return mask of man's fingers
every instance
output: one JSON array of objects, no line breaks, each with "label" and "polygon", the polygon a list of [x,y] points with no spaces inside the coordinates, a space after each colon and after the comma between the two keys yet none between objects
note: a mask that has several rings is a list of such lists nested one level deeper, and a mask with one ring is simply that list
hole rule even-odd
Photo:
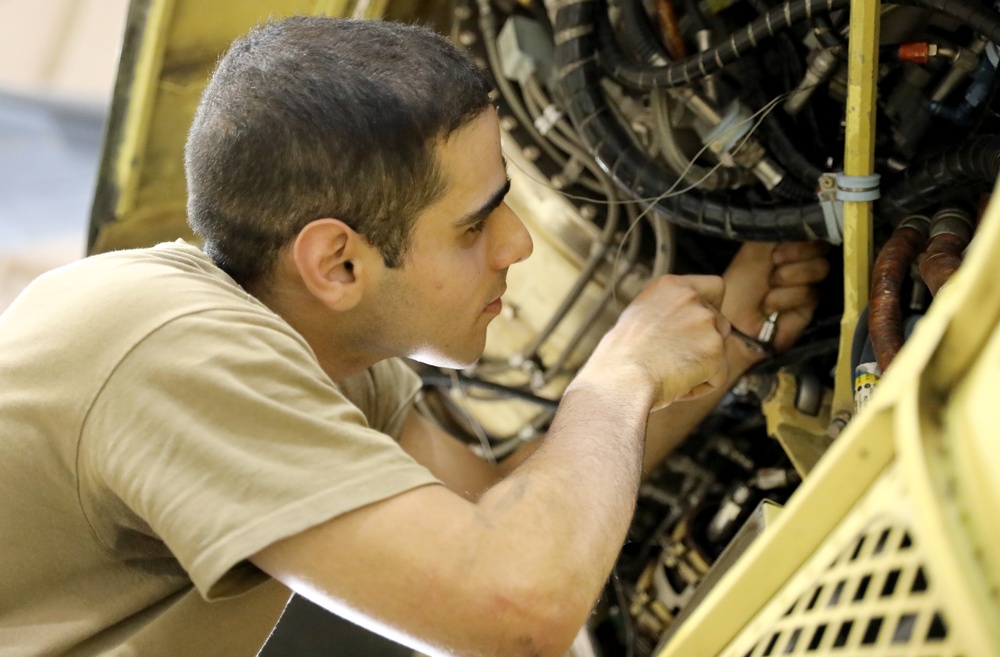
[{"label": "man's fingers", "polygon": [[708,380],[697,385],[688,392],[677,399],[677,401],[685,401],[698,398],[709,394],[727,385],[729,373],[728,370],[728,364],[723,359],[722,367],[713,374]]},{"label": "man's fingers", "polygon": [[721,311],[715,310],[716,318],[716,328],[723,339],[730,335],[732,328],[731,322],[723,315]]},{"label": "man's fingers", "polygon": [[722,278],[718,276],[694,275],[688,275],[683,278],[699,294],[703,300],[715,308],[720,308],[725,290],[725,284]]},{"label": "man's fingers", "polygon": [[777,244],[774,248],[772,259],[773,263],[777,266],[792,262],[804,260],[823,256],[828,252],[829,246],[826,242],[816,241],[810,242],[790,242]]},{"label": "man's fingers", "polygon": [[830,266],[825,258],[816,257],[807,260],[791,262],[776,267],[770,278],[770,284],[775,287],[806,285],[817,283],[823,280],[829,274]]},{"label": "man's fingers", "polygon": [[774,312],[783,313],[805,309],[811,310],[818,303],[818,293],[811,287],[804,285],[791,287],[783,287],[772,289],[766,296],[761,305],[762,312],[766,315]]}]

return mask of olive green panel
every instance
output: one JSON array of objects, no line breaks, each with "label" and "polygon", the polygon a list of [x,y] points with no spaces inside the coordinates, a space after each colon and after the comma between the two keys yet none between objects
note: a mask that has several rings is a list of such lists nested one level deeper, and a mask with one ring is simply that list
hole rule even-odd
[{"label": "olive green panel", "polygon": [[109,119],[87,245],[90,253],[151,245],[167,239],[192,237],[185,221],[184,142],[202,90],[217,61],[230,42],[264,20],[298,14],[322,14],[340,16],[379,17],[387,13],[391,18],[435,25],[445,20],[447,2],[395,2],[388,8],[388,0],[190,0],[134,0],[130,5],[112,108]]}]

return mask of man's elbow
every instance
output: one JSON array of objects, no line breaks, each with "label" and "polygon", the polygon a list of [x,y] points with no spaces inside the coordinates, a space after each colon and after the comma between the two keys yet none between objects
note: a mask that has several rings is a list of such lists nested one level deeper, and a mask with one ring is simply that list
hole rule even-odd
[{"label": "man's elbow", "polygon": [[490,615],[494,618],[497,637],[493,654],[499,657],[563,657],[586,620],[592,605],[592,601],[583,600],[578,591],[568,591],[546,586],[542,583],[535,582],[501,587],[489,596]]}]

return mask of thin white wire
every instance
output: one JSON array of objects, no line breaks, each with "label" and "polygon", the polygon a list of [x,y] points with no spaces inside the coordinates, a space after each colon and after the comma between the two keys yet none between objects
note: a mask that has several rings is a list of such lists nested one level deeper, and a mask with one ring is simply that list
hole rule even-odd
[{"label": "thin white wire", "polygon": [[[686,193],[694,189],[704,180],[722,166],[721,162],[717,163],[707,170],[703,176],[697,180],[680,189],[675,189],[683,182],[684,177],[700,156],[709,148],[709,144],[705,144],[689,161],[687,166],[678,176],[674,183],[663,194],[651,199],[632,199],[628,200],[639,204],[646,203],[646,207],[639,213],[629,226],[617,248],[614,261],[616,267],[621,254],[625,240],[638,224],[660,201]],[[791,95],[790,92],[779,95],[751,115],[735,124],[735,128],[756,119],[756,121],[731,151],[733,154],[738,153],[762,123],[769,113],[775,109],[784,99]]]},{"label": "thin white wire", "polygon": [[451,378],[453,391],[454,389],[460,398],[458,405],[469,424],[479,440],[483,451],[483,457],[491,464],[496,465],[497,461],[491,445],[480,423],[468,410],[465,405],[470,399],[455,370],[448,370],[449,377]]}]

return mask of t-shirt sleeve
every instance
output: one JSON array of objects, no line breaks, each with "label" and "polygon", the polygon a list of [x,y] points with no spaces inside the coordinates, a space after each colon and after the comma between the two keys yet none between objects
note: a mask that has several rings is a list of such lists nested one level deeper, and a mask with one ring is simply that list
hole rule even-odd
[{"label": "t-shirt sleeve", "polygon": [[407,414],[412,407],[413,401],[422,386],[420,377],[400,359],[392,358],[377,363],[364,372],[337,383],[338,387],[350,401],[362,409],[372,427],[395,438],[399,438]]},{"label": "t-shirt sleeve", "polygon": [[[439,483],[430,472],[410,458],[389,435],[370,426],[363,412],[323,373],[304,340],[276,316],[240,310],[193,313],[170,321],[135,346],[117,367],[94,402],[81,434],[78,475],[122,501],[170,550],[206,599],[232,594],[257,582],[261,575],[244,561],[266,546],[346,512],[423,485]],[[373,405],[385,430],[397,432],[415,389],[412,372],[397,385],[387,380],[401,363],[380,367],[367,394],[386,393],[383,402]],[[91,520],[102,540],[111,541],[98,517]],[[85,513],[99,515],[99,509],[88,509],[88,500],[83,500]]]}]

